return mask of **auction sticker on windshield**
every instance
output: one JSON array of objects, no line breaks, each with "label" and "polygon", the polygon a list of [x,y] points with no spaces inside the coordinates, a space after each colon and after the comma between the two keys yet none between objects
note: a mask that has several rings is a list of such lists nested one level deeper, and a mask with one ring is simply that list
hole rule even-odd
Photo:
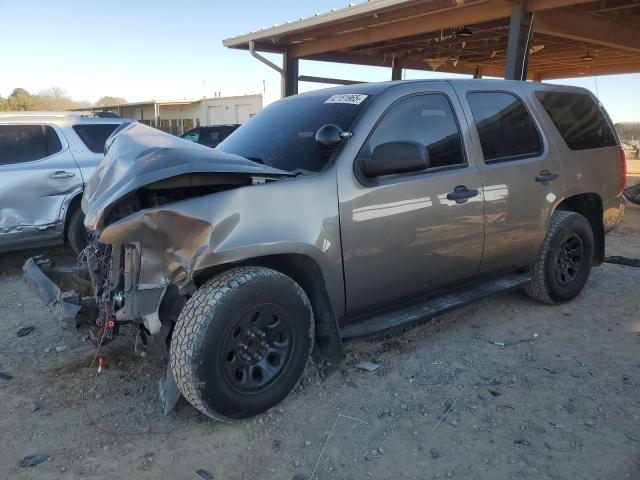
[{"label": "auction sticker on windshield", "polygon": [[368,95],[362,94],[337,94],[328,98],[324,103],[328,104],[331,103],[338,103],[359,105],[361,103],[366,99]]}]

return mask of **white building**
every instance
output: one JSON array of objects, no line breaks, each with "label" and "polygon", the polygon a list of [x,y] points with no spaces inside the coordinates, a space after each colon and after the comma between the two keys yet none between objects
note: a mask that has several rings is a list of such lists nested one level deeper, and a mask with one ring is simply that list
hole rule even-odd
[{"label": "white building", "polygon": [[116,113],[122,117],[135,119],[143,123],[173,134],[179,135],[197,126],[244,123],[262,109],[263,99],[262,94],[237,96],[205,98],[193,100],[157,101],[136,102],[105,107],[99,106],[90,109],[94,111],[108,111]]}]

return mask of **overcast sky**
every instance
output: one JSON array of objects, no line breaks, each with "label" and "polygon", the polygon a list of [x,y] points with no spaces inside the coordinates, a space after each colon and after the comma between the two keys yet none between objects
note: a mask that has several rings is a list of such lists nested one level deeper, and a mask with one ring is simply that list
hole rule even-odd
[{"label": "overcast sky", "polygon": [[[54,85],[63,87],[73,99],[94,101],[103,95],[120,96],[130,101],[179,99],[210,96],[219,91],[224,96],[266,92],[266,102],[279,97],[279,77],[277,73],[251,57],[248,52],[227,49],[222,46],[222,39],[303,16],[346,6],[347,0],[250,0],[192,0],[185,2],[162,0],[118,0],[81,2],[69,0],[0,0],[0,95],[6,96],[17,86],[34,93]],[[640,121],[640,74],[597,77],[597,88],[599,96],[615,121]],[[390,69],[302,61],[300,74],[324,76],[366,81],[389,80]],[[596,78],[587,77],[557,82],[583,86],[596,92]],[[431,78],[452,76],[425,72],[409,71],[406,78]],[[301,91],[323,86],[300,83]],[[279,56],[272,56],[274,61],[280,61]]]}]

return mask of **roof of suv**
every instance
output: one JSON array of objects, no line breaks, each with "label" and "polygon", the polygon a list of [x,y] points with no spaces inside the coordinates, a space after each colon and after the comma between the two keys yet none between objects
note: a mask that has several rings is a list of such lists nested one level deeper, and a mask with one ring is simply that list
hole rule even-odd
[{"label": "roof of suv", "polygon": [[433,83],[441,83],[445,82],[453,85],[458,84],[474,85],[479,89],[509,90],[513,88],[523,88],[531,90],[558,90],[580,92],[589,92],[586,89],[579,87],[542,83],[526,82],[514,80],[490,79],[422,79],[389,81],[383,82],[361,83],[328,88],[319,90],[314,90],[300,95],[311,96],[318,94],[342,94],[346,93],[376,95],[396,86],[410,84],[422,83],[426,86]]},{"label": "roof of suv", "polygon": [[133,121],[131,119],[114,117],[102,117],[96,116],[89,112],[44,112],[28,111],[26,112],[16,111],[14,112],[0,112],[0,123],[47,123],[59,125],[80,124],[117,124],[129,121]]}]

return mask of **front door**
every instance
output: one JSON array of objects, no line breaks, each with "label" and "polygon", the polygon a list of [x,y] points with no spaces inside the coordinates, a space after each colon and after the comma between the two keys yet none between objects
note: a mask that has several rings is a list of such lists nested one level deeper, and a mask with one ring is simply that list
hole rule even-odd
[{"label": "front door", "polygon": [[[356,321],[361,315],[410,301],[428,294],[434,289],[474,275],[479,270],[483,247],[484,211],[481,180],[478,168],[471,162],[464,146],[458,121],[459,106],[449,87],[442,85],[443,92],[410,95],[399,99],[386,111],[360,150],[355,160],[355,178],[339,178],[340,214],[348,321]],[[371,154],[377,146],[389,142],[417,142],[425,147],[428,154],[428,167],[419,171],[366,179],[359,170],[363,157]],[[396,160],[390,152],[388,162],[392,163]]]},{"label": "front door", "polygon": [[51,125],[15,125],[1,124],[0,129],[0,249],[6,249],[53,242],[61,238],[63,227],[60,219],[63,202],[73,192],[82,187],[82,177],[63,135]]},{"label": "front door", "polygon": [[[455,85],[460,97],[466,99],[468,115],[472,120],[471,133],[480,147],[477,151],[477,161],[483,178],[486,213],[485,246],[481,271],[485,273],[510,269],[531,264],[537,257],[547,229],[547,223],[554,205],[565,194],[559,160],[549,147],[542,123],[535,121],[534,113],[523,100],[527,92],[516,87],[510,92],[477,89],[478,81]],[[532,94],[530,101],[534,101]]]}]

